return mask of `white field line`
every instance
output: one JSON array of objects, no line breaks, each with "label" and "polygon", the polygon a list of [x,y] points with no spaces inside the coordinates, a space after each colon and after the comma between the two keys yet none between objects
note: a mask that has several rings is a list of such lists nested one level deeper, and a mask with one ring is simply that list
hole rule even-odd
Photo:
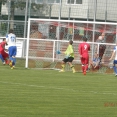
[{"label": "white field line", "polygon": [[91,93],[96,94],[109,95],[117,95],[117,94],[113,93],[105,92],[99,93],[101,92],[91,91],[85,91],[81,90],[67,89],[63,88],[51,87],[44,86],[32,85],[25,84],[19,83],[8,82],[0,81],[0,83],[6,84],[17,85],[18,87],[18,85],[30,87],[41,88],[45,88],[49,89],[47,88],[51,89],[62,90],[75,92],[79,92],[83,93],[81,92],[86,93]]}]

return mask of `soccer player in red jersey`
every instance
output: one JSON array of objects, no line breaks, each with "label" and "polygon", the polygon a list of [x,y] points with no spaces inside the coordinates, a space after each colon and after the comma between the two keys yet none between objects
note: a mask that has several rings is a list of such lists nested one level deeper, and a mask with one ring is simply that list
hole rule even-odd
[{"label": "soccer player in red jersey", "polygon": [[80,56],[82,67],[82,71],[85,76],[86,74],[86,70],[88,69],[89,59],[89,53],[88,53],[90,50],[90,46],[87,42],[87,38],[85,36],[83,39],[83,42],[79,44],[79,48],[78,49]]},{"label": "soccer player in red jersey", "polygon": [[5,45],[7,45],[6,39],[4,37],[3,40],[0,44],[0,58],[2,61],[4,65],[6,61],[7,64],[8,61],[7,60],[9,56],[8,57],[8,53],[5,52]]}]

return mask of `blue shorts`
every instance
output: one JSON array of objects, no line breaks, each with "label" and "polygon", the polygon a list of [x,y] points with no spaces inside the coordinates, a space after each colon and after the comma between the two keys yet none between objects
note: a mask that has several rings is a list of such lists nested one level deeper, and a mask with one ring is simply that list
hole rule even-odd
[{"label": "blue shorts", "polygon": [[114,60],[113,63],[114,65],[117,64],[117,60]]},{"label": "blue shorts", "polygon": [[15,46],[10,46],[8,50],[9,52],[9,57],[16,56],[17,51],[17,47]]}]

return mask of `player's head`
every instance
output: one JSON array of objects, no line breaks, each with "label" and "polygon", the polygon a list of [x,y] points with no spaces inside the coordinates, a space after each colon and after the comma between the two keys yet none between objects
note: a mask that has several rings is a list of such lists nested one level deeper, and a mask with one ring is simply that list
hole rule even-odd
[{"label": "player's head", "polygon": [[3,40],[6,44],[7,45],[8,45],[6,39],[7,38],[3,38]]},{"label": "player's head", "polygon": [[105,35],[105,33],[103,32],[100,37],[103,39],[104,39]]},{"label": "player's head", "polygon": [[97,53],[96,52],[94,56],[96,57],[94,58],[97,58],[99,57],[99,54]]},{"label": "player's head", "polygon": [[6,38],[3,38],[3,41],[6,41]]},{"label": "player's head", "polygon": [[13,33],[13,29],[11,29],[10,28],[9,33]]},{"label": "player's head", "polygon": [[83,37],[83,41],[86,42],[87,42],[87,38],[85,37]]},{"label": "player's head", "polygon": [[72,39],[71,41],[70,39],[69,44],[72,45],[73,43]]},{"label": "player's head", "polygon": [[101,36],[99,36],[98,39],[101,40],[104,38]]},{"label": "player's head", "polygon": [[105,35],[104,31],[101,35],[101,36],[105,36]]}]

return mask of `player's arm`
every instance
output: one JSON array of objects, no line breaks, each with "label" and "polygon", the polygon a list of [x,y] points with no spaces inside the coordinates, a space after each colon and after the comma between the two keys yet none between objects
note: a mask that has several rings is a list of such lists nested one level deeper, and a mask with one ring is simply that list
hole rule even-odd
[{"label": "player's arm", "polygon": [[95,45],[94,50],[94,52],[98,54],[98,45]]},{"label": "player's arm", "polygon": [[113,58],[115,54],[116,50],[116,46],[115,46],[111,56],[109,60],[111,61]]},{"label": "player's arm", "polygon": [[81,58],[82,56],[82,52],[81,45],[79,45],[78,49],[80,56]]},{"label": "player's arm", "polygon": [[2,41],[1,46],[3,50],[4,48],[4,43]]},{"label": "player's arm", "polygon": [[15,37],[15,43],[16,41],[16,35],[14,33]]},{"label": "player's arm", "polygon": [[115,55],[116,50],[116,46],[115,46],[111,56],[109,60],[112,60]]},{"label": "player's arm", "polygon": [[90,51],[90,46],[89,44],[88,51]]},{"label": "player's arm", "polygon": [[70,44],[64,53],[66,55],[70,55],[71,53],[71,47]]},{"label": "player's arm", "polygon": [[99,64],[100,61],[98,60],[96,63],[95,67],[93,68],[96,68]]},{"label": "player's arm", "polygon": [[115,49],[112,53],[112,54],[109,60],[112,60],[115,54]]},{"label": "player's arm", "polygon": [[68,52],[68,51],[67,50],[63,52],[66,56]]},{"label": "player's arm", "polygon": [[1,43],[1,47],[5,50],[5,47],[6,41],[4,41]]},{"label": "player's arm", "polygon": [[9,39],[7,34],[6,36],[6,43],[8,44]]},{"label": "player's arm", "polygon": [[71,45],[69,48],[69,55],[73,54],[74,52],[73,47]]}]

